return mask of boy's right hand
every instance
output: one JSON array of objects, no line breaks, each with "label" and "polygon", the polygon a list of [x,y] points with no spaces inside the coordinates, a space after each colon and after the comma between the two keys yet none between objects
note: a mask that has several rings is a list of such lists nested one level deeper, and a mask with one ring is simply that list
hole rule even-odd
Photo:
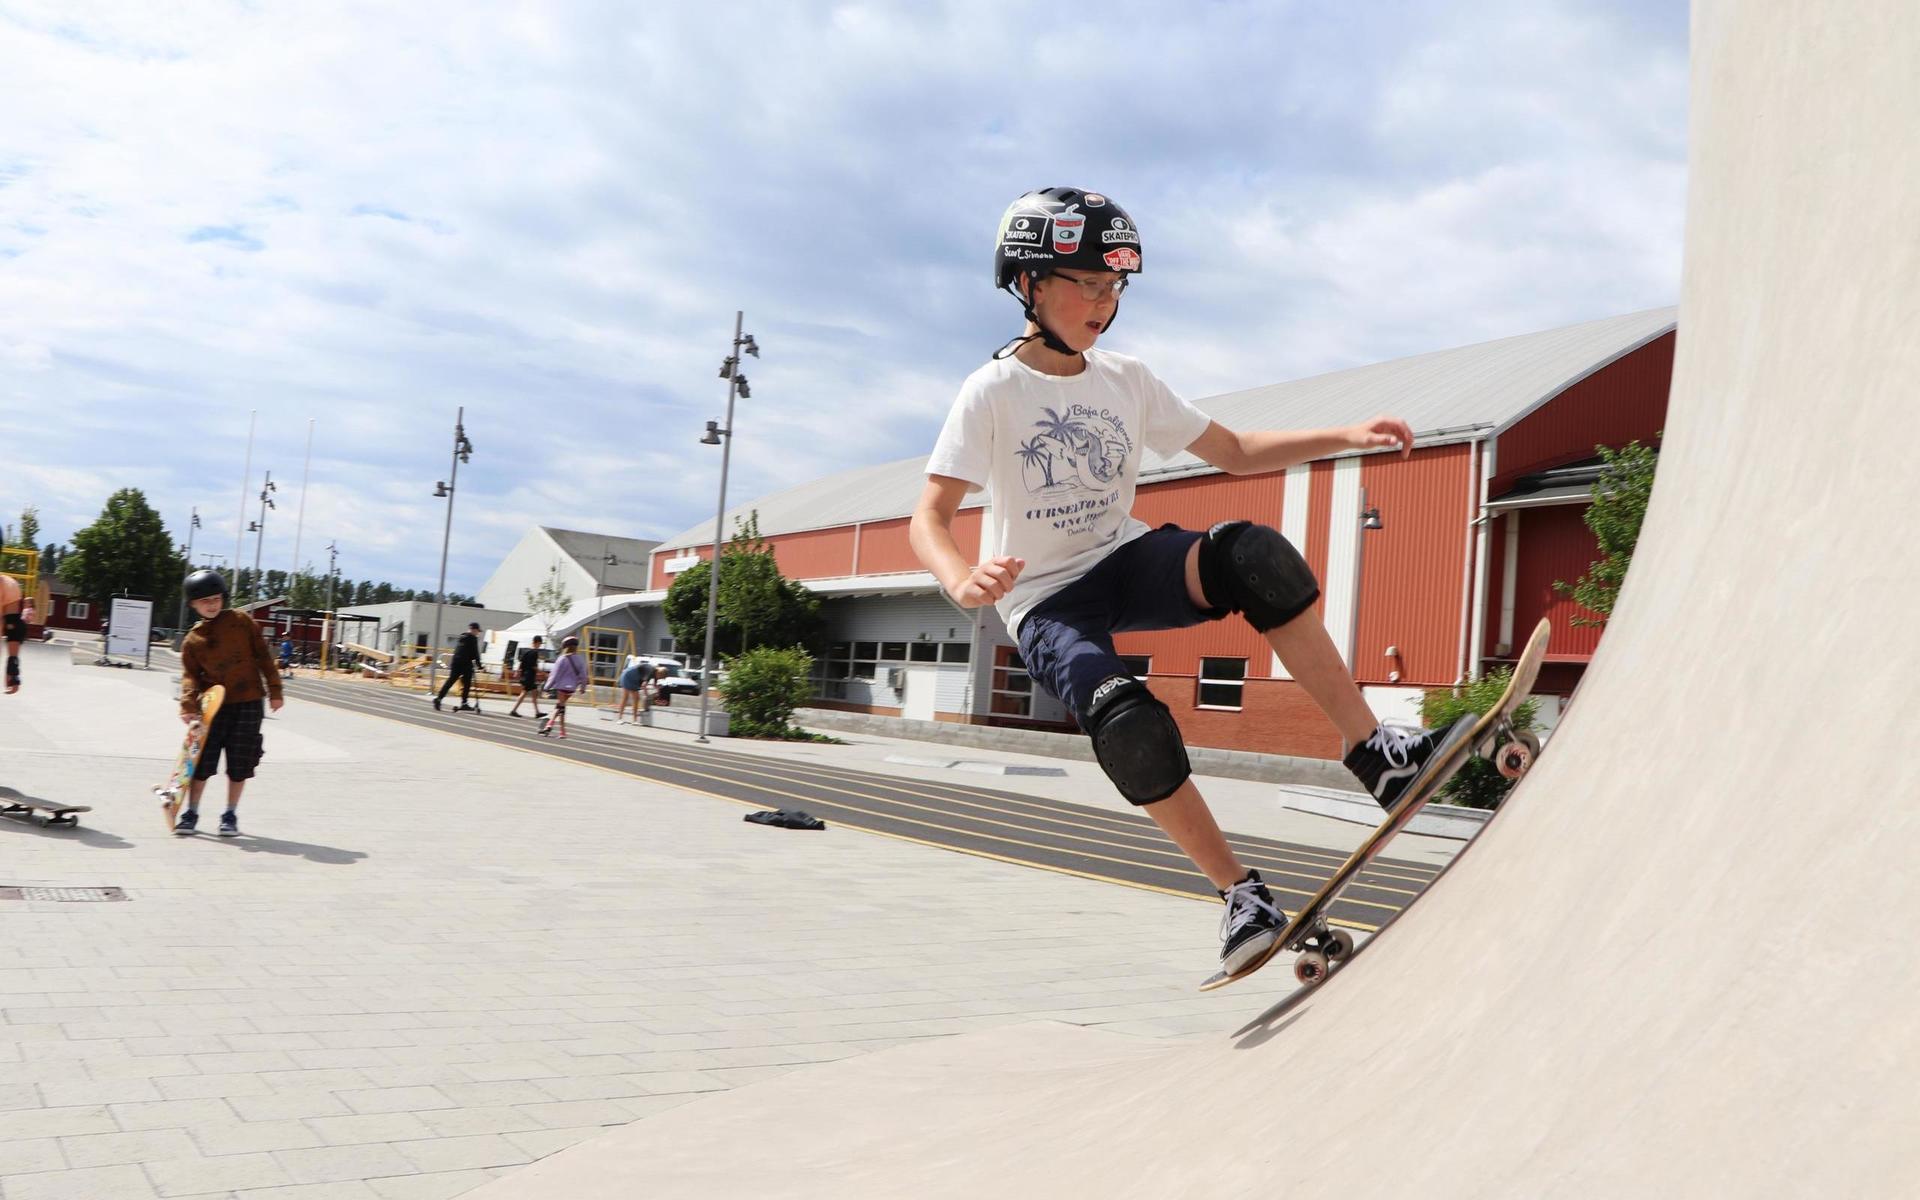
[{"label": "boy's right hand", "polygon": [[191,726],[199,722],[199,715],[195,713],[187,713],[183,712],[179,714],[184,725]]},{"label": "boy's right hand", "polygon": [[1024,559],[1008,556],[997,556],[971,569],[971,573],[956,586],[948,589],[951,597],[963,608],[973,608],[994,602],[1005,597],[1025,567]]}]

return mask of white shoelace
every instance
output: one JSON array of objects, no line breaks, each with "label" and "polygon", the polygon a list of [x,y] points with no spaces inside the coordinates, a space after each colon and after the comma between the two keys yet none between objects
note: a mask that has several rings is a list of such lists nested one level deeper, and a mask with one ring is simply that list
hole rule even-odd
[{"label": "white shoelace", "polygon": [[1382,722],[1365,745],[1369,749],[1379,752],[1393,768],[1405,768],[1410,761],[1409,751],[1412,745],[1425,736],[1427,730],[1395,723]]},{"label": "white shoelace", "polygon": [[1264,910],[1280,923],[1285,925],[1286,917],[1258,895],[1258,890],[1263,884],[1253,880],[1246,880],[1232,886],[1225,895],[1226,909],[1222,919],[1221,936],[1224,941],[1255,918],[1259,911]]}]

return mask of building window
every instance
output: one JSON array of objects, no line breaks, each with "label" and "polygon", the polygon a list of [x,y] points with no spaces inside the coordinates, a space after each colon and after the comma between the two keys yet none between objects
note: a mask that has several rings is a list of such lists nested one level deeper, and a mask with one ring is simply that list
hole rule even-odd
[{"label": "building window", "polygon": [[907,644],[903,642],[888,642],[882,644],[880,656],[881,661],[898,662],[907,661]]},{"label": "building window", "polygon": [[1237,709],[1242,708],[1244,682],[1247,660],[1243,658],[1222,658],[1202,657],[1198,685],[1198,707]]},{"label": "building window", "polygon": [[995,715],[1004,716],[1027,717],[1031,715],[1031,696],[1034,685],[1016,648],[1003,646],[997,649],[992,681],[989,711]]},{"label": "building window", "polygon": [[1150,674],[1150,656],[1140,655],[1122,655],[1118,656],[1128,672],[1137,680],[1143,683],[1147,682]]},{"label": "building window", "polygon": [[660,653],[671,653],[674,648],[674,639],[670,636],[659,638],[657,648]]},{"label": "building window", "polygon": [[929,641],[917,641],[909,645],[909,655],[910,661],[918,663],[929,663],[938,661],[939,644]]},{"label": "building window", "polygon": [[970,643],[964,642],[946,642],[940,644],[940,662],[964,664],[970,662]]},{"label": "building window", "polygon": [[85,601],[69,600],[66,607],[66,618],[70,620],[85,620],[90,618],[90,603]]}]

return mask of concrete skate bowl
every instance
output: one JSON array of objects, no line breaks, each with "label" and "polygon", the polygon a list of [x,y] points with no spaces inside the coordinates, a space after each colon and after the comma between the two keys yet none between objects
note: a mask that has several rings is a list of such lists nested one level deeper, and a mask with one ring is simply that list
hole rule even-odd
[{"label": "concrete skate bowl", "polygon": [[1553,745],[1476,846],[1364,955],[1287,1013],[1200,1043],[1159,1044],[1046,1023],[935,1041],[798,1072],[681,1107],[565,1151],[470,1193],[484,1200],[710,1197],[1667,1196],[1920,1196],[1920,936],[1920,817],[1920,688],[1910,627],[1920,589],[1920,479],[1910,432],[1920,389],[1920,12],[1907,0],[1828,5],[1710,3],[1693,15],[1690,177],[1678,355],[1659,482],[1633,570],[1602,649]]}]

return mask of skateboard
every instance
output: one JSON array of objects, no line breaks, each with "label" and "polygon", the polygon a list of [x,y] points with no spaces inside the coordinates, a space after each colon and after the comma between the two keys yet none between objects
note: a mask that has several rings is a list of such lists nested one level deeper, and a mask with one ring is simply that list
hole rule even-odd
[{"label": "skateboard", "polygon": [[199,719],[189,726],[179,756],[167,782],[154,788],[154,793],[161,798],[164,819],[169,832],[176,827],[177,815],[189,792],[195,770],[205,744],[207,732],[223,704],[225,693],[224,686],[215,684],[201,694]]},{"label": "skateboard", "polygon": [[1354,942],[1347,930],[1332,928],[1328,914],[1331,906],[1393,836],[1402,831],[1472,757],[1488,758],[1505,778],[1518,779],[1528,771],[1540,751],[1540,742],[1531,732],[1514,729],[1511,720],[1537,680],[1550,637],[1550,622],[1541,620],[1515,665],[1508,687],[1496,704],[1427,766],[1425,779],[1414,781],[1376,829],[1308,901],[1282,931],[1266,954],[1236,973],[1217,972],[1201,983],[1201,991],[1210,991],[1251,975],[1282,950],[1299,952],[1294,968],[1297,981],[1308,987],[1321,983],[1353,952]]},{"label": "skateboard", "polygon": [[10,787],[0,787],[0,815],[31,815],[40,812],[42,823],[48,826],[73,827],[79,824],[77,814],[91,811],[90,806],[59,804],[26,795]]}]

